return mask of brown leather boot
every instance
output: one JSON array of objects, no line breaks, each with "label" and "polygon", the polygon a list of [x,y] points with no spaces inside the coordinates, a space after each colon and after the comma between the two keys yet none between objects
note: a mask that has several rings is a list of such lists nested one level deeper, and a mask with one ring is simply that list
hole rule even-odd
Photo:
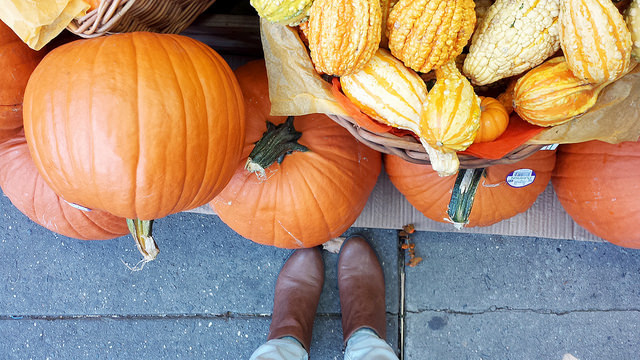
[{"label": "brown leather boot", "polygon": [[372,330],[382,339],[386,340],[386,316],[384,275],[380,264],[374,250],[362,236],[355,235],[348,238],[343,244],[340,251],[338,263],[338,280],[342,317],[342,324],[344,345],[355,331],[362,328],[367,328]]},{"label": "brown leather boot", "polygon": [[311,341],[313,324],[324,280],[324,265],[320,250],[317,246],[317,248],[301,249],[294,251],[281,269],[276,283],[272,319],[269,331],[268,340],[291,336],[300,342],[308,353]]}]

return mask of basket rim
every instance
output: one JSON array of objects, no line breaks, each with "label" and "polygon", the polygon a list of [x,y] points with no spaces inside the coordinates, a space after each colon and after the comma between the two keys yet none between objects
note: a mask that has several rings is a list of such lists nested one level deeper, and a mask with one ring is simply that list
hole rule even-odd
[{"label": "basket rim", "polygon": [[[360,126],[348,116],[332,114],[327,114],[327,116],[337,123],[345,128],[359,141],[373,149],[382,153],[399,156],[406,161],[413,163],[428,165],[430,164],[429,157],[426,151],[420,142],[411,136],[399,136],[388,133],[375,133]],[[493,165],[502,164],[510,164],[520,161],[545,147],[545,144],[524,144],[510,152],[500,159],[487,159],[465,154],[459,154],[460,168],[481,168]]]},{"label": "basket rim", "polygon": [[[213,4],[216,0],[193,0],[184,4],[186,5],[180,9],[183,11],[177,11],[175,1],[161,0],[101,0],[99,6],[82,17],[75,19],[67,26],[68,30],[77,35],[86,38],[98,37],[115,32],[121,32],[140,31],[134,28],[134,20],[141,22],[155,25],[160,24],[161,32],[172,33],[179,33],[194,21],[196,17]],[[123,25],[123,29],[116,29],[119,25]]]}]

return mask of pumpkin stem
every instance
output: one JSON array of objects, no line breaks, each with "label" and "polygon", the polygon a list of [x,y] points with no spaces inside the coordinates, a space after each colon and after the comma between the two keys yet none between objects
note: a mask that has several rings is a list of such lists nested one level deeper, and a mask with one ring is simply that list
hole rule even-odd
[{"label": "pumpkin stem", "polygon": [[451,198],[448,209],[448,214],[457,229],[462,229],[469,221],[469,217],[473,204],[478,185],[485,172],[484,168],[478,169],[461,169],[458,173],[452,192]]},{"label": "pumpkin stem", "polygon": [[258,172],[263,175],[266,168],[275,162],[281,163],[286,155],[296,151],[307,152],[308,148],[302,145],[297,142],[303,134],[295,130],[293,123],[295,117],[289,116],[285,122],[277,126],[267,120],[267,130],[259,141],[255,145],[248,158],[245,169],[251,172]]},{"label": "pumpkin stem", "polygon": [[152,228],[153,220],[126,219],[128,227],[133,237],[140,252],[143,256],[145,262],[154,260],[159,252],[159,250],[152,236]]}]

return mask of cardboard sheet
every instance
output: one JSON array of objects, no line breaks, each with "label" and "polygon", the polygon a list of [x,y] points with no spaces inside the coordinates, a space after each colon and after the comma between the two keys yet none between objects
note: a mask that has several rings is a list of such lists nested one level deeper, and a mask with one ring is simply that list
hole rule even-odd
[{"label": "cardboard sheet", "polygon": [[[427,218],[410,205],[408,201],[400,194],[390,181],[387,175],[383,171],[362,213],[353,225],[355,227],[393,229],[399,230],[405,225],[413,223],[418,231],[477,233],[503,235],[508,236],[519,236],[603,242],[604,240],[591,234],[573,221],[568,214],[563,210],[550,184],[528,211],[488,227],[464,228],[458,232],[451,224],[435,222]],[[190,211],[191,212],[216,215],[207,205]]]}]

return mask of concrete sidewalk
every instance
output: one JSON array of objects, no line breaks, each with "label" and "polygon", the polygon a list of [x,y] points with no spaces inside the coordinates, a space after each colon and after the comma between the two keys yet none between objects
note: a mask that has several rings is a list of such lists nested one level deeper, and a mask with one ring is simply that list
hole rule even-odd
[{"label": "concrete sidewalk", "polygon": [[[0,359],[245,359],[265,340],[269,325],[275,279],[290,251],[258,245],[238,236],[215,216],[187,213],[173,215],[156,222],[153,230],[162,252],[141,271],[131,271],[124,263],[134,265],[141,257],[129,236],[107,241],[87,242],[61,237],[31,222],[2,196],[0,202],[3,211],[0,226]],[[640,251],[620,248],[610,244],[517,237],[419,232],[412,235],[418,255],[425,259],[415,268],[404,267],[404,251],[398,251],[396,230],[350,229],[368,233],[381,257],[387,284],[388,341],[407,359],[562,359],[567,353],[580,360],[639,359],[640,338]],[[311,359],[342,359],[342,335],[336,277],[337,254],[325,253],[326,281],[315,325]]]}]

